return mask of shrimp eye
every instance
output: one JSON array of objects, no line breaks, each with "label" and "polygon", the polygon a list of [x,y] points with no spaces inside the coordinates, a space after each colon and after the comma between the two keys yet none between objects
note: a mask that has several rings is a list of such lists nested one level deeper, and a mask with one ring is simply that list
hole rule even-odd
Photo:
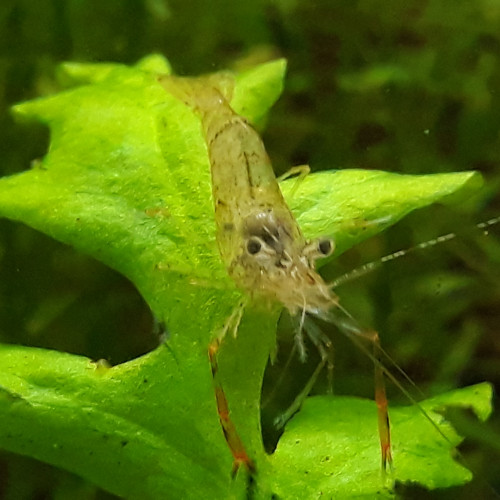
[{"label": "shrimp eye", "polygon": [[251,238],[247,243],[247,250],[250,255],[254,255],[258,253],[261,250],[262,246],[261,242],[256,238]]},{"label": "shrimp eye", "polygon": [[328,239],[323,239],[318,241],[318,249],[321,254],[325,256],[329,256],[333,251],[333,244],[332,240]]}]

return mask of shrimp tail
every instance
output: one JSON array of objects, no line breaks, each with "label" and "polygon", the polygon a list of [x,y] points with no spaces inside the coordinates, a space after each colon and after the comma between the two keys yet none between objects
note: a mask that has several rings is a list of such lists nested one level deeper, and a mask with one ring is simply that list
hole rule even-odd
[{"label": "shrimp tail", "polygon": [[228,72],[219,72],[217,73],[195,78],[173,76],[169,75],[161,75],[158,80],[165,90],[194,110],[202,114],[207,110],[214,109],[222,102],[230,102],[233,96],[234,84],[234,77],[232,73]]}]

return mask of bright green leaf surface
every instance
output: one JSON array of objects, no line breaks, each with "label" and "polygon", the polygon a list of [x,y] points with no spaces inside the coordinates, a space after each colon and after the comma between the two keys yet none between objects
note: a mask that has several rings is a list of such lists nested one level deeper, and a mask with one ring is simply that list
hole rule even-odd
[{"label": "bright green leaf surface", "polygon": [[[240,297],[222,267],[215,242],[208,160],[196,117],[176,99],[169,97],[157,82],[154,74],[120,66],[107,65],[92,78],[93,67],[71,65],[73,80],[98,81],[94,86],[82,85],[56,96],[16,106],[15,113],[21,118],[41,120],[51,126],[51,152],[32,170],[0,181],[0,204],[3,215],[20,220],[103,261],[131,278],[158,316],[168,324],[169,344],[148,355],[110,370],[110,376],[96,381],[100,390],[75,375],[81,385],[90,387],[81,401],[70,384],[67,403],[73,413],[79,406],[92,409],[93,418],[81,411],[81,433],[94,459],[82,464],[72,430],[63,424],[69,417],[62,408],[46,422],[31,403],[23,408],[38,425],[35,429],[57,429],[65,451],[57,453],[47,437],[30,448],[30,455],[73,470],[119,495],[157,498],[164,489],[184,491],[184,497],[197,497],[200,486],[212,497],[225,497],[240,484],[230,481],[231,460],[218,422],[207,352],[209,340],[221,329]],[[260,331],[260,343],[251,347],[254,357],[246,359],[244,348],[230,354],[231,342],[221,351],[221,357],[238,363],[238,370],[252,375],[238,379],[225,390],[239,401],[233,417],[241,416],[240,431],[254,456],[262,455],[259,403],[261,381],[270,349],[273,344],[276,313],[247,314],[237,341],[245,343],[246,332]],[[136,427],[145,429],[161,443],[168,435],[168,447],[159,453],[163,458],[159,467],[169,473],[152,475],[147,482],[132,461],[124,474],[124,460],[92,452],[100,444],[91,438],[99,434],[95,428],[111,414],[124,425],[117,434],[137,436]],[[19,358],[35,356],[34,366],[43,368],[44,377],[33,385],[44,387],[43,393],[64,393],[66,368],[72,357],[62,355],[63,372],[57,377],[58,354],[19,348]],[[33,436],[23,434],[0,439],[4,448],[25,453]],[[19,392],[10,383],[11,376],[19,376],[19,365],[8,360],[0,382],[9,395]],[[283,79],[268,71],[277,84],[267,81],[267,103],[277,98]],[[2,413],[2,428],[10,429],[19,418],[11,412]],[[88,361],[75,358],[75,369]],[[147,455],[149,444],[143,444],[143,453]],[[44,375],[53,374],[48,382]],[[7,357],[12,349],[5,347]]]},{"label": "bright green leaf surface", "polygon": [[[136,360],[108,369],[97,367],[86,359],[61,353],[4,345],[0,351],[0,446],[70,469],[116,494],[131,498],[172,498],[230,498],[243,498],[246,485],[242,474],[234,483],[230,478],[231,458],[218,423],[207,351],[209,340],[218,332],[242,297],[228,278],[219,257],[215,240],[209,164],[198,118],[157,83],[157,73],[170,72],[168,63],[159,56],[148,57],[133,68],[110,64],[98,65],[66,64],[60,77],[71,89],[54,96],[18,105],[14,110],[17,118],[45,122],[51,129],[51,151],[29,171],[0,180],[0,214],[25,223],[104,262],[132,279],[159,319],[168,324],[169,344]],[[470,173],[412,177],[384,173],[344,170],[311,175],[293,191],[293,179],[283,183],[284,191],[307,236],[332,235],[337,241],[338,253],[397,221],[410,211],[430,203],[467,196],[482,183],[478,175]],[[260,390],[264,370],[272,347],[278,310],[261,309],[257,304],[248,308],[236,339],[228,336],[220,354],[220,369],[234,421],[259,470],[257,493],[264,498],[292,483],[280,454],[271,461],[263,454],[260,431]],[[237,110],[259,125],[282,89],[284,61],[277,61],[256,68],[237,77],[233,104]],[[376,460],[371,471],[379,471]],[[333,474],[344,474],[335,466]]]},{"label": "bright green leaf surface", "polygon": [[310,238],[327,235],[335,239],[336,247],[333,257],[390,226],[412,211],[438,201],[442,203],[450,203],[467,197],[481,187],[483,178],[475,172],[426,175],[400,175],[387,172],[349,169],[316,173],[305,178],[294,192],[294,180],[288,180],[282,183],[284,193],[306,236]]},{"label": "bright green leaf surface", "polygon": [[[334,397],[318,396],[307,399],[299,413],[289,424],[273,457],[275,467],[283,471],[284,479],[278,487],[277,491],[281,498],[294,498],[297,491],[301,492],[303,498],[320,498],[323,491],[333,498],[372,498],[393,497],[390,489],[384,487],[379,468],[380,458],[380,449],[377,436],[377,425],[376,406],[374,402],[351,397]],[[425,419],[416,406],[390,409],[394,458],[393,479],[401,482],[417,482],[430,488],[443,487],[465,483],[471,479],[471,473],[452,459],[452,448],[463,440],[442,417],[441,413],[447,405],[473,409],[480,420],[485,420],[491,412],[492,386],[484,383],[427,400],[421,404],[447,438],[449,442]]]}]

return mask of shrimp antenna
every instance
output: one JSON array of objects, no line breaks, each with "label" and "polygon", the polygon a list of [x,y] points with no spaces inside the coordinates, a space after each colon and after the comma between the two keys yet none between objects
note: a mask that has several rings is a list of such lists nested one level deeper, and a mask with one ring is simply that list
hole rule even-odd
[{"label": "shrimp antenna", "polygon": [[[430,248],[451,240],[458,238],[458,233],[451,232],[438,237],[415,245],[409,248],[397,251],[371,262],[365,264],[346,273],[332,281],[329,285],[332,289],[361,277],[379,268],[386,263],[407,255],[419,250]],[[477,224],[474,227],[481,230],[488,235],[488,229],[500,222],[500,216]]]}]

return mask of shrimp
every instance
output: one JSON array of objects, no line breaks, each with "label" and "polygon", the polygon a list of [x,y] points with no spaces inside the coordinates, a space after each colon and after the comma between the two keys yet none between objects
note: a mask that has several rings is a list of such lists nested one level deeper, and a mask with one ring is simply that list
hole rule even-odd
[{"label": "shrimp", "polygon": [[[230,107],[233,80],[226,72],[198,78],[162,77],[158,80],[167,91],[193,109],[199,115],[210,160],[217,240],[221,257],[229,274],[239,288],[251,297],[259,297],[272,303],[279,303],[293,316],[300,316],[299,333],[296,337],[301,356],[306,357],[301,334],[307,314],[334,322],[350,333],[370,340],[378,353],[379,343],[378,334],[360,329],[347,313],[332,315],[331,310],[342,311],[336,296],[315,269],[316,260],[333,254],[334,241],[326,237],[311,241],[305,239],[298,224],[284,199],[262,140],[254,128]],[[225,331],[211,343],[209,353],[216,389],[218,411],[227,442],[234,459],[233,474],[242,463],[252,473],[255,469],[228,415],[228,405],[221,385],[217,379],[216,354]],[[375,394],[379,415],[379,432],[381,444],[383,470],[392,463],[387,402],[381,365],[374,355],[376,388]],[[323,340],[314,336],[313,341],[318,347],[323,363],[328,359]]]}]

